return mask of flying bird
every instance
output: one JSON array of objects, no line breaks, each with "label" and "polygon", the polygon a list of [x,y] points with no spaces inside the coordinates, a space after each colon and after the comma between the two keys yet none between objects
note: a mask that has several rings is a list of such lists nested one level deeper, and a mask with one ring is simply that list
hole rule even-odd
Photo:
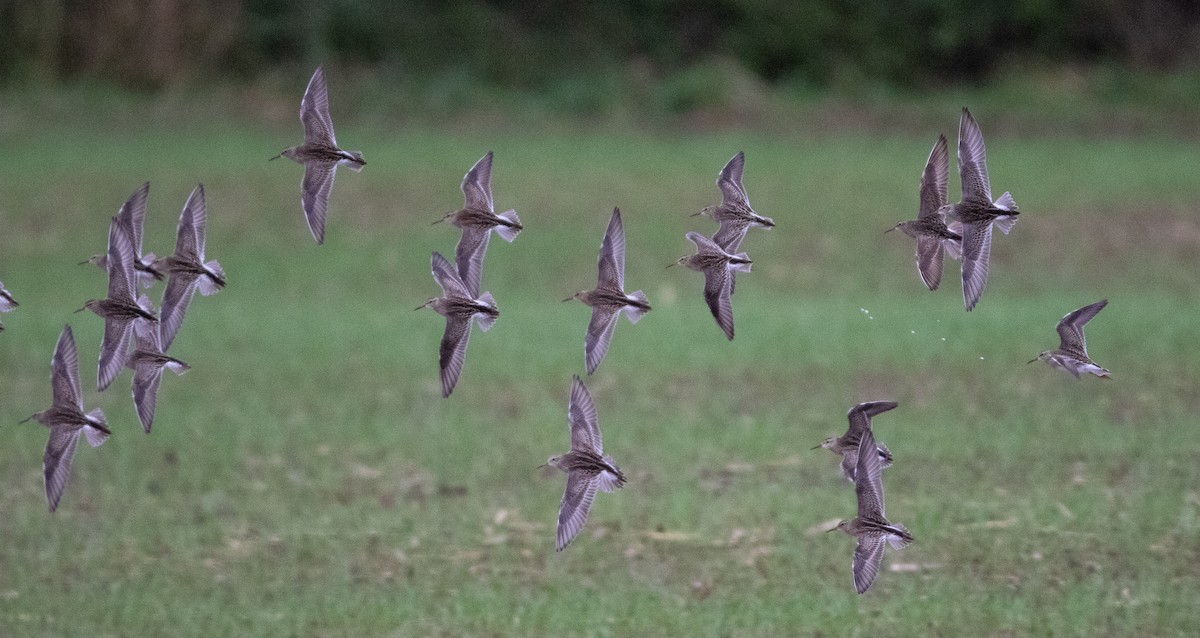
[{"label": "flying bird", "polygon": [[[132,396],[137,414],[146,434],[150,433],[156,410],[157,394],[164,368],[171,370],[177,375],[181,375],[191,368],[185,362],[164,353],[161,346],[158,326],[142,320],[136,320],[134,324],[134,349],[129,358],[128,364],[134,371],[132,386]],[[139,300],[139,305],[148,310],[152,310],[150,300],[143,295]]]},{"label": "flying bird", "polygon": [[736,253],[750,226],[758,226],[770,229],[776,225],[771,218],[759,215],[751,207],[743,182],[744,165],[745,161],[744,152],[738,152],[727,163],[719,174],[716,183],[722,194],[722,204],[706,207],[691,216],[703,215],[709,216],[720,224],[719,228],[712,238],[721,248],[730,253]]},{"label": "flying bird", "polygon": [[482,331],[488,331],[499,315],[499,311],[490,292],[485,292],[477,297],[471,294],[453,266],[441,255],[435,251],[432,255],[431,266],[433,277],[442,290],[443,296],[429,299],[415,310],[429,306],[446,318],[445,330],[440,345],[439,363],[443,397],[449,397],[456,385],[463,366],[470,332],[470,323],[473,318]]},{"label": "flying bird", "polygon": [[300,117],[305,133],[304,144],[287,148],[271,159],[286,157],[304,166],[301,202],[311,234],[318,244],[323,244],[328,203],[338,165],[343,165],[358,173],[366,163],[361,152],[343,150],[338,147],[331,118],[329,113],[328,90],[322,67],[318,66],[311,78],[301,104]]},{"label": "flying bird", "polygon": [[206,209],[204,187],[198,183],[183,206],[177,230],[177,240],[175,252],[163,260],[169,278],[162,299],[160,333],[162,351],[168,350],[180,328],[189,305],[197,288],[204,297],[219,292],[226,284],[224,271],[216,260],[205,262],[206,228]]},{"label": "flying bird", "polygon": [[158,318],[138,305],[135,298],[134,248],[125,226],[115,216],[110,223],[107,258],[106,262],[108,273],[108,296],[103,299],[88,300],[80,310],[87,309],[105,319],[105,326],[98,359],[97,387],[101,392],[108,387],[126,364],[130,330],[134,321],[140,318],[158,324]]},{"label": "flying bird", "polygon": [[[824,448],[842,456],[841,473],[851,482],[855,482],[859,446],[863,432],[870,430],[872,417],[897,407],[898,403],[890,401],[873,401],[858,404],[849,410],[847,414],[849,426],[846,432],[840,437],[829,437],[820,445],[811,449]],[[876,446],[882,469],[888,467],[893,463],[893,455],[884,444],[880,443]]]},{"label": "flying bird", "polygon": [[925,166],[920,183],[919,194],[919,219],[900,222],[886,232],[898,229],[916,240],[916,260],[920,277],[930,291],[935,291],[939,286],[943,270],[944,253],[949,252],[953,258],[960,258],[961,235],[948,229],[945,223],[943,207],[947,204],[948,159],[947,141],[944,135],[939,135]]},{"label": "flying bird", "polygon": [[855,518],[841,521],[833,531],[841,530],[857,539],[852,565],[853,582],[857,593],[862,594],[869,588],[877,576],[886,544],[890,544],[895,551],[902,549],[915,540],[903,525],[889,523],[884,512],[884,498],[882,484],[882,466],[874,438],[872,431],[869,427],[862,434],[856,462],[855,484],[858,506],[858,514]]},{"label": "flying bird", "polygon": [[956,223],[949,226],[953,232],[961,227],[962,245],[961,268],[964,304],[967,312],[974,308],[985,290],[988,278],[993,224],[1007,235],[1017,220],[1018,208],[1010,193],[1006,192],[993,202],[986,160],[986,150],[981,130],[968,109],[964,107],[960,121],[958,145],[958,159],[962,190],[962,201],[945,206],[946,219]]},{"label": "flying bird", "polygon": [[567,482],[559,510],[556,538],[556,551],[561,551],[575,538],[586,522],[597,491],[612,492],[626,483],[625,476],[615,464],[611,456],[605,455],[595,406],[581,379],[576,374],[572,380],[568,412],[568,421],[571,438],[571,450],[565,454],[550,457],[544,465],[553,466],[567,473]]},{"label": "flying bird", "polygon": [[645,295],[641,290],[628,294],[624,292],[625,240],[622,221],[619,209],[614,208],[600,248],[598,267],[598,281],[595,288],[578,292],[563,302],[578,299],[592,308],[592,317],[587,329],[585,340],[585,365],[589,375],[595,371],[605,357],[620,314],[624,312],[630,323],[636,324],[644,314],[652,310]]},{"label": "flying bird", "polygon": [[[147,288],[164,279],[164,274],[159,270],[155,253],[142,254],[143,230],[148,198],[149,182],[146,182],[134,192],[120,208],[117,219],[126,229],[134,248],[134,259],[133,263],[137,278],[143,287]],[[91,263],[103,270],[107,269],[107,253],[93,256],[79,265]]]},{"label": "flying bird", "polygon": [[703,272],[705,276],[704,297],[717,323],[729,340],[734,340],[734,321],[730,297],[731,293],[733,271],[750,272],[752,262],[745,253],[730,254],[712,240],[696,232],[689,232],[685,235],[696,246],[696,254],[681,256],[676,263],[681,264],[692,270]]},{"label": "flying bird", "polygon": [[504,241],[511,243],[523,228],[515,211],[511,209],[499,214],[495,214],[491,185],[493,153],[489,151],[473,165],[463,178],[461,188],[464,194],[464,208],[444,214],[435,224],[446,221],[462,230],[455,254],[458,273],[471,296],[478,296],[481,285],[483,262],[492,230],[496,231]]},{"label": "flying bird", "polygon": [[1092,361],[1087,352],[1083,327],[1106,306],[1109,301],[1105,299],[1083,307],[1069,313],[1058,322],[1056,329],[1060,338],[1060,345],[1058,349],[1043,351],[1028,364],[1040,360],[1046,361],[1051,367],[1069,372],[1077,379],[1081,377],[1081,373],[1090,373],[1100,378],[1111,379],[1110,372]]},{"label": "flying bird", "polygon": [[[4,287],[3,282],[0,282],[0,312],[9,312],[19,306],[19,304],[13,297],[9,291]],[[3,324],[0,322],[0,331],[4,330]]]},{"label": "flying bird", "polygon": [[56,510],[69,477],[73,457],[81,432],[85,435],[88,442],[92,447],[99,447],[111,434],[102,409],[95,409],[85,414],[78,371],[78,359],[76,346],[70,326],[66,325],[58,339],[52,360],[51,378],[52,386],[52,406],[47,410],[33,414],[21,423],[34,419],[51,430],[45,451],[43,467],[45,490],[50,512]]}]

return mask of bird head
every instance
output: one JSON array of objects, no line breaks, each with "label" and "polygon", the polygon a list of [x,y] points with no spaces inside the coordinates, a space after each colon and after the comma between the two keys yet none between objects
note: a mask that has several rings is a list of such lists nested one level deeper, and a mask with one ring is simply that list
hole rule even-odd
[{"label": "bird head", "polygon": [[1030,364],[1040,360],[1048,360],[1052,356],[1053,352],[1048,350],[1040,352],[1037,357],[1027,362],[1027,364]]},{"label": "bird head", "polygon": [[836,441],[836,437],[828,437],[819,445],[812,448],[813,450],[823,448],[827,449],[831,448],[835,445]]}]

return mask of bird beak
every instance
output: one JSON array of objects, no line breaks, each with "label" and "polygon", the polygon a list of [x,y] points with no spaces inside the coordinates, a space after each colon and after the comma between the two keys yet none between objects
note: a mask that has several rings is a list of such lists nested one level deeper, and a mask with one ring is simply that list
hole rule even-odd
[{"label": "bird beak", "polygon": [[1035,362],[1038,361],[1038,358],[1034,358],[1034,359],[1028,362],[1027,361],[1027,365]]},{"label": "bird beak", "polygon": [[269,160],[267,161],[273,161],[271,160],[277,159],[283,155],[281,154],[277,154],[277,155],[267,159]]},{"label": "bird beak", "polygon": [[674,266],[678,264],[678,262],[674,262],[666,266],[666,268],[669,268]]},{"label": "bird beak", "polygon": [[836,527],[828,530],[826,530],[826,533],[837,531],[840,528]]},{"label": "bird beak", "polygon": [[571,297],[569,297],[562,300],[562,302],[568,302],[573,300],[576,298],[573,296]]},{"label": "bird beak", "polygon": [[822,445],[819,445],[809,449],[813,450],[818,449],[819,449],[823,447]]},{"label": "bird beak", "polygon": [[91,262],[89,261],[91,260],[83,260],[85,261],[78,262],[77,266],[78,265],[85,265]]},{"label": "bird beak", "polygon": [[884,234],[891,232],[896,229],[895,228],[895,226],[884,231]]},{"label": "bird beak", "polygon": [[19,424],[23,424],[29,421],[33,418],[33,415],[32,415],[28,417],[17,423]]},{"label": "bird beak", "polygon": [[697,212],[690,215],[691,217],[698,216],[702,215],[702,210],[701,212]]},{"label": "bird beak", "polygon": [[85,307],[82,307],[74,312],[74,313],[78,313],[86,309],[86,305]]},{"label": "bird beak", "polygon": [[441,218],[431,223],[431,225],[435,225],[444,221],[451,215],[448,213]]},{"label": "bird beak", "polygon": [[543,463],[535,468],[535,470],[538,469],[540,469],[544,467],[547,467],[548,465],[547,463]]}]

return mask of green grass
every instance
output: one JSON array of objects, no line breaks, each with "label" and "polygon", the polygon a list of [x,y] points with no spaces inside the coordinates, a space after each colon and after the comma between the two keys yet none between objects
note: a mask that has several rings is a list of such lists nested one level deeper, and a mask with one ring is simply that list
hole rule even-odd
[{"label": "green grass", "polygon": [[[1002,113],[973,107],[988,137],[993,185],[1014,193],[1024,215],[1011,236],[996,235],[990,288],[975,312],[964,313],[953,263],[939,292],[926,292],[913,268],[911,239],[881,231],[914,215],[920,166],[938,132],[953,133],[958,110],[946,108],[937,127],[896,134],[618,133],[555,126],[481,133],[339,124],[339,141],[364,151],[370,164],[360,175],[342,171],[334,192],[325,247],[313,245],[298,206],[299,166],[264,160],[300,133],[293,122],[200,121],[176,130],[150,114],[96,123],[68,117],[0,130],[8,160],[0,171],[0,277],[22,304],[0,335],[0,423],[12,424],[49,404],[49,356],[64,322],[72,323],[80,345],[86,405],[104,407],[116,434],[100,449],[81,448],[59,513],[46,514],[39,464],[46,432],[35,424],[0,427],[0,633],[7,635],[946,635],[1187,635],[1200,623],[1200,446],[1200,325],[1194,313],[1200,257],[1200,149],[1165,137],[1039,139],[988,133]],[[74,264],[103,248],[106,224],[126,196],[144,179],[152,182],[145,248],[168,251],[181,203],[198,179],[209,192],[209,257],[222,261],[231,283],[220,295],[196,299],[172,352],[194,366],[188,376],[164,378],[153,435],[142,436],[127,393],[128,373],[101,395],[91,385],[101,320],[73,310],[104,291],[101,272]],[[558,300],[594,282],[596,249],[613,205],[626,216],[629,287],[644,289],[656,309],[635,328],[623,322],[599,373],[588,379],[610,451],[630,478],[625,490],[598,497],[588,525],[565,553],[553,552],[553,527],[564,478],[534,466],[567,448],[565,406],[570,375],[581,372],[586,308]],[[513,245],[493,240],[483,278],[503,312],[492,332],[474,334],[462,380],[450,400],[439,397],[435,362],[442,318],[410,310],[436,291],[428,267],[430,251],[453,252],[455,229],[429,223],[460,204],[460,175],[488,149],[495,150],[496,206],[517,208],[527,229]],[[822,532],[854,512],[854,493],[827,452],[807,449],[845,427],[844,412],[857,401],[889,398],[902,404],[875,424],[898,461],[885,473],[889,517],[910,527],[918,542],[888,555],[877,583],[861,598],[850,587],[851,538]],[[663,267],[688,250],[685,230],[713,231],[711,220],[687,216],[718,196],[711,180],[730,154],[747,151],[746,185],[756,208],[779,223],[772,233],[753,229],[745,246],[757,263],[734,297],[738,340],[726,343],[702,302],[700,274]],[[1056,344],[1053,325],[1064,313],[1104,296],[1111,304],[1087,329],[1092,354],[1116,379],[1078,381],[1027,359]]]}]

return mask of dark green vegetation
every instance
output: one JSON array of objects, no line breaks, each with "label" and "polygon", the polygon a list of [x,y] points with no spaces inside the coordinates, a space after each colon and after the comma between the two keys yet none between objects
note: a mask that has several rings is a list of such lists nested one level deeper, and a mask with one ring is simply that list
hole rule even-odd
[{"label": "dark green vegetation", "polygon": [[[910,126],[834,133],[787,127],[762,133],[655,134],[563,127],[451,133],[338,119],[345,95],[332,83],[339,143],[365,152],[369,165],[359,174],[340,172],[331,203],[326,246],[314,246],[299,208],[300,166],[265,159],[300,137],[292,103],[252,125],[207,112],[198,121],[138,105],[91,115],[69,102],[40,115],[10,98],[0,130],[0,277],[23,305],[5,318],[0,350],[0,634],[11,635],[865,635],[1186,635],[1200,623],[1200,416],[1200,282],[1200,150],[1169,136],[1043,139],[1044,122],[971,102],[987,138],[994,191],[1012,190],[1024,214],[1011,236],[996,235],[990,287],[975,312],[964,313],[953,262],[938,293],[925,291],[914,268],[911,239],[882,231],[914,215],[921,166],[938,132],[954,134],[959,104],[916,112]],[[182,201],[198,179],[209,192],[209,252],[228,272],[228,289],[194,302],[172,352],[194,367],[185,377],[165,376],[153,435],[141,434],[123,376],[103,395],[93,391],[100,320],[75,308],[104,290],[101,271],[75,263],[102,249],[108,219],[146,178],[152,181],[145,249],[168,252]],[[570,374],[582,372],[586,307],[557,301],[594,283],[596,250],[613,204],[622,208],[629,240],[627,287],[645,289],[655,309],[638,325],[620,324],[607,359],[589,383],[608,447],[629,478],[626,489],[598,497],[589,524],[566,552],[553,553],[553,526],[564,477],[533,468],[568,445],[565,412]],[[430,251],[452,252],[457,234],[429,223],[460,204],[461,174],[488,149],[495,150],[496,206],[517,208],[527,229],[512,245],[493,240],[483,278],[502,310],[493,331],[473,335],[461,382],[450,400],[439,398],[436,355],[443,319],[413,308],[437,291],[428,271]],[[876,420],[876,432],[897,457],[885,476],[889,519],[908,525],[917,542],[902,553],[888,552],[878,582],[861,598],[850,587],[851,538],[823,532],[854,512],[854,493],[827,452],[807,449],[845,428],[845,410],[867,399],[895,399],[902,406]],[[757,263],[737,280],[737,341],[726,343],[701,300],[699,274],[665,266],[690,248],[682,232],[716,229],[709,219],[686,217],[717,198],[713,178],[730,155],[745,149],[750,201],[779,228],[751,231],[744,246]],[[65,321],[79,338],[86,405],[104,407],[115,435],[99,450],[81,446],[60,511],[49,516],[40,484],[44,428],[14,423],[49,404],[49,354]],[[1053,325],[1064,313],[1104,296],[1111,303],[1087,328],[1090,352],[1115,378],[1078,380],[1027,360],[1057,343]]]},{"label": "dark green vegetation", "polygon": [[1069,64],[1100,65],[1139,70],[1194,70],[1200,53],[1200,8],[1187,0],[1036,1],[901,0],[879,3],[766,0],[684,0],[514,3],[495,0],[338,0],[320,3],[292,3],[275,0],[214,0],[210,2],[116,0],[100,3],[16,0],[0,4],[0,81],[96,79],[142,90],[265,75],[281,68],[308,67],[318,60],[386,72],[407,82],[450,86],[468,84],[574,94],[588,84],[606,86],[622,76],[634,83],[690,83],[730,65],[755,78],[783,88],[843,86],[923,86],[980,81],[1005,68]]}]

